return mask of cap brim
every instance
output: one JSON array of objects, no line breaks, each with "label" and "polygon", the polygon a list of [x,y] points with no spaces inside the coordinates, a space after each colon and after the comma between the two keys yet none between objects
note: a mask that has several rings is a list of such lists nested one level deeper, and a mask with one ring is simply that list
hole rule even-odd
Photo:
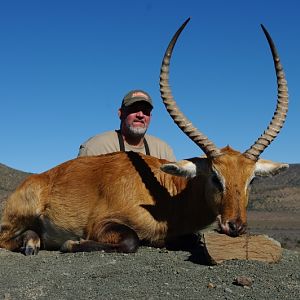
[{"label": "cap brim", "polygon": [[133,98],[129,100],[127,100],[124,104],[123,102],[123,106],[127,107],[132,105],[133,104],[138,102],[142,102],[146,103],[152,107],[153,109],[153,107],[152,103],[148,100],[144,98],[140,98],[137,97]]}]

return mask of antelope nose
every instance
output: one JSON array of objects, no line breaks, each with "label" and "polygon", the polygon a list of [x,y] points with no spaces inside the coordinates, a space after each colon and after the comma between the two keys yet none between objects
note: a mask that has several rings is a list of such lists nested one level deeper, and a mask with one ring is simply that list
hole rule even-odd
[{"label": "antelope nose", "polygon": [[233,237],[237,237],[239,235],[238,226],[235,222],[230,221],[228,222],[229,230],[229,235]]}]

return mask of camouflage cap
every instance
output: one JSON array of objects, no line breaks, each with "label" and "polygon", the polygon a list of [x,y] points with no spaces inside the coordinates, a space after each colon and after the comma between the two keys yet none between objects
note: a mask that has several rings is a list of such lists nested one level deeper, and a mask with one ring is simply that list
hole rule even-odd
[{"label": "camouflage cap", "polygon": [[153,108],[152,100],[149,94],[145,92],[142,90],[133,90],[126,94],[122,101],[122,107],[127,107],[133,104],[134,103],[142,101],[147,102]]}]

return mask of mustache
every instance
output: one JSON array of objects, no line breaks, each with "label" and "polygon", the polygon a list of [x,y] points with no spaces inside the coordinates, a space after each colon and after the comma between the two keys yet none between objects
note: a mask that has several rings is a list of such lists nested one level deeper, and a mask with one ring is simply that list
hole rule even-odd
[{"label": "mustache", "polygon": [[144,120],[143,119],[139,119],[137,118],[132,121],[134,122],[139,122],[144,124],[145,125],[146,124]]}]

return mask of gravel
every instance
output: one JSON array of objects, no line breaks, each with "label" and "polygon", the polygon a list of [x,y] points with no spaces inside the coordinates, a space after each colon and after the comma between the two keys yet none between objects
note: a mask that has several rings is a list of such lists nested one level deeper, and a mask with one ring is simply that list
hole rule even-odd
[{"label": "gravel", "polygon": [[[269,264],[260,262],[231,260],[216,266],[202,265],[195,255],[185,251],[172,251],[147,247],[141,247],[136,254],[126,254],[95,252],[89,253],[62,254],[58,252],[42,251],[36,256],[26,257],[18,253],[14,253],[4,250],[0,250],[0,298],[5,299],[126,299],[265,299],[300,299],[300,252],[284,250],[282,260],[276,264]],[[250,286],[241,286],[236,284],[236,278],[242,276],[252,281]]]}]

